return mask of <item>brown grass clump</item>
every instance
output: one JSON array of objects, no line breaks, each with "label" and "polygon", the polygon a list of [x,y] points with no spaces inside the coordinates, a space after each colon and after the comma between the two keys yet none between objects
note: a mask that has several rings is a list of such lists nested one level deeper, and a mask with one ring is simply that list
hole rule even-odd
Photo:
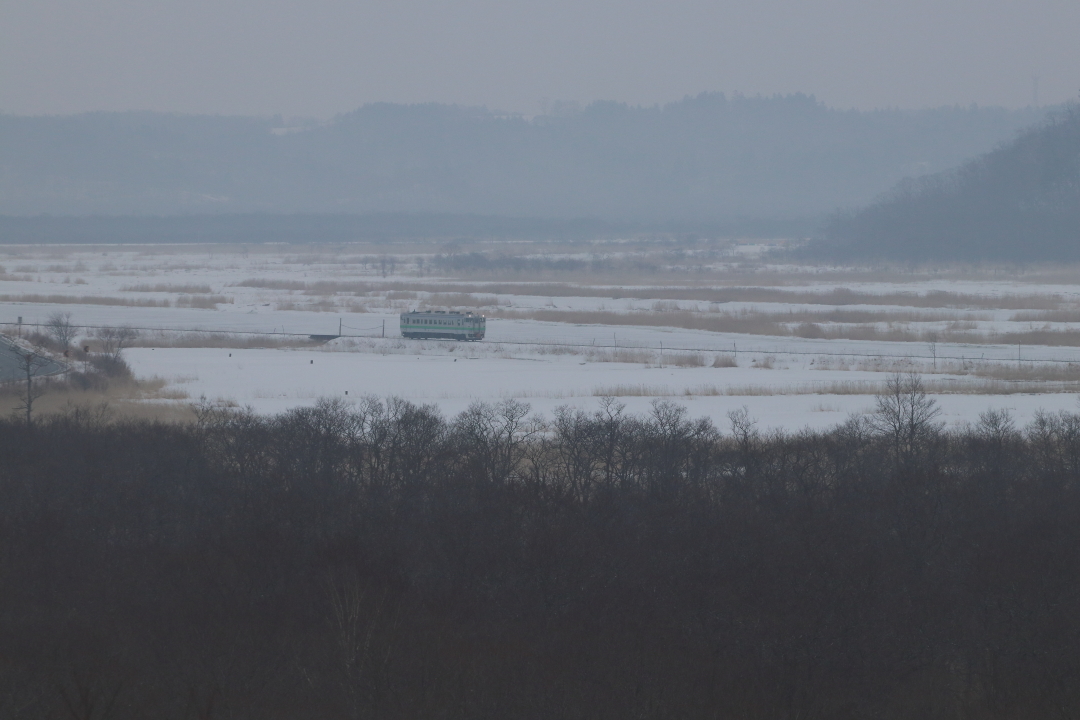
[{"label": "brown grass clump", "polygon": [[234,299],[221,295],[182,295],[175,300],[175,307],[182,308],[209,309],[212,310],[217,309],[218,304],[231,304]]},{"label": "brown grass clump", "polygon": [[702,354],[696,353],[684,353],[679,352],[675,353],[663,353],[663,363],[666,366],[679,367],[704,367],[706,364],[705,358]]},{"label": "brown grass clump", "polygon": [[[102,419],[130,418],[179,422],[195,419],[189,406],[164,401],[186,400],[189,396],[180,389],[166,387],[166,381],[160,378],[136,379],[124,361],[91,354],[87,360],[73,363],[70,371],[62,375],[36,380],[45,393],[34,401],[34,417],[40,417],[57,414],[90,414]],[[19,381],[0,384],[0,415],[14,415],[18,409],[24,387]]]},{"label": "brown grass clump", "polygon": [[810,339],[822,339],[826,337],[825,331],[818,323],[802,322],[792,333],[798,337]]},{"label": "brown grass clump", "polygon": [[628,349],[604,348],[587,351],[586,356],[587,360],[593,362],[601,362],[647,364],[656,362],[658,355],[655,351],[644,349]]},{"label": "brown grass clump", "polygon": [[[164,402],[148,401],[138,396],[125,396],[119,393],[88,391],[65,391],[45,394],[34,402],[34,415],[39,418],[52,415],[93,414],[105,420],[131,419],[181,423],[195,421],[195,415],[189,403],[168,401]],[[0,415],[8,416],[14,413],[19,400],[0,392]]]}]

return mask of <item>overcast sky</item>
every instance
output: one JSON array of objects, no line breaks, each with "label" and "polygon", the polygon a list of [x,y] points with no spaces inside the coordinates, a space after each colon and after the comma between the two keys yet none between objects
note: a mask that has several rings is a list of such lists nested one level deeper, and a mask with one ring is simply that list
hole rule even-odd
[{"label": "overcast sky", "polygon": [[1080,0],[389,0],[0,0],[0,112],[30,114],[139,109],[180,112],[328,117],[373,101],[461,103],[536,115],[545,101],[619,100],[635,104],[665,103],[704,91],[742,92],[747,95],[804,92],[838,108],[918,107],[972,103],[1018,107],[1032,103],[1035,76],[1041,105],[1060,102],[1080,94]]}]

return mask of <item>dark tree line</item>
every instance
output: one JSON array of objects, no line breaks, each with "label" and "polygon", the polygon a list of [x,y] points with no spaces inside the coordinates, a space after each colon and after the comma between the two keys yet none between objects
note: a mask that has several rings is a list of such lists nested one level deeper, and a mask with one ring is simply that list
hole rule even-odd
[{"label": "dark tree line", "polygon": [[332,401],[270,417],[203,406],[190,426],[116,421],[83,410],[27,424],[0,422],[0,718],[1073,718],[1080,706],[1080,414],[1046,414],[1019,430],[1004,412],[987,412],[973,428],[946,432],[914,379],[897,379],[870,421],[853,420],[827,433],[761,434],[745,411],[732,414],[730,432],[660,401],[648,416],[631,416],[609,399],[595,412],[565,409],[542,425],[517,401],[475,406],[455,418],[394,398],[349,405]]},{"label": "dark tree line", "polygon": [[814,249],[819,253],[841,258],[856,257],[894,258],[917,261],[941,260],[990,260],[1027,261],[1080,259],[1080,106],[1073,104],[1058,112],[1042,124],[1000,148],[949,172],[906,180],[879,201],[858,212],[834,216]]}]

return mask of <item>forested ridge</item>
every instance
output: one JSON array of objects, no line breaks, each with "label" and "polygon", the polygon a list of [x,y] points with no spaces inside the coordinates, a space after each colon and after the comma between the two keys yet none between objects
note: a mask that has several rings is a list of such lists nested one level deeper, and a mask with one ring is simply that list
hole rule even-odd
[{"label": "forested ridge", "polygon": [[919,262],[936,260],[989,261],[1080,260],[1080,105],[1071,104],[1011,142],[950,171],[907,180],[861,211],[834,215],[814,248],[817,254],[837,258],[893,258]]},{"label": "forested ridge", "polygon": [[658,401],[650,415],[632,416],[608,399],[594,413],[565,409],[539,424],[518,401],[475,405],[454,419],[399,399],[368,398],[354,405],[330,400],[272,417],[203,405],[192,425],[122,421],[88,409],[0,427],[0,717],[9,718],[1071,718],[1080,706],[1080,414],[1045,414],[1018,430],[1003,412],[987,412],[977,426],[945,431],[915,378],[896,379],[874,414],[824,432],[762,434],[743,411],[722,431],[673,404]]},{"label": "forested ridge", "polygon": [[426,213],[441,216],[475,215],[541,219],[592,218],[615,223],[732,223],[745,219],[816,222],[837,208],[858,208],[905,176],[942,171],[991,148],[1043,117],[1043,110],[947,107],[915,111],[887,110],[864,112],[830,108],[808,95],[758,97],[706,93],[661,106],[641,107],[601,101],[582,107],[564,104],[532,119],[477,108],[434,104],[371,104],[321,123],[292,122],[281,118],[194,116],[131,112],[45,117],[0,116],[0,213],[13,216],[60,215],[322,214]]}]

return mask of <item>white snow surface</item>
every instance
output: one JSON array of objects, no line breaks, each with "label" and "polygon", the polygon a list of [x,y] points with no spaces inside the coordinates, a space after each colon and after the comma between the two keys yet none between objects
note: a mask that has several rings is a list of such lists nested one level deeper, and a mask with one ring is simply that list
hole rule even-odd
[{"label": "white snow surface", "polygon": [[[488,318],[486,341],[477,344],[404,341],[398,335],[398,312],[424,303],[431,293],[422,290],[406,300],[333,294],[320,308],[304,290],[245,286],[246,279],[311,283],[323,281],[441,285],[440,292],[469,294],[502,310],[602,311],[629,314],[653,312],[655,303],[684,312],[826,313],[833,309],[887,314],[909,312],[932,320],[910,326],[938,330],[954,319],[977,323],[979,332],[1077,329],[1078,322],[1014,321],[1016,311],[1005,308],[938,308],[864,304],[840,306],[769,302],[716,303],[665,299],[663,284],[649,278],[620,287],[655,288],[656,299],[621,298],[619,286],[610,285],[611,297],[519,295],[485,292],[495,282],[440,278],[408,269],[420,254],[398,258],[398,270],[383,278],[374,259],[387,251],[336,257],[332,251],[293,248],[219,251],[197,247],[9,248],[0,251],[0,322],[42,323],[54,312],[70,312],[75,324],[265,333],[336,334],[363,336],[364,340],[343,339],[315,349],[245,349],[129,348],[124,354],[140,377],[158,376],[193,400],[203,396],[273,413],[333,396],[354,401],[367,394],[400,396],[417,403],[435,403],[449,416],[475,402],[519,398],[547,417],[560,404],[595,410],[602,392],[615,390],[630,412],[647,412],[656,398],[684,403],[692,416],[708,416],[726,429],[728,412],[746,406],[762,428],[826,428],[873,408],[873,394],[835,394],[829,387],[845,383],[880,384],[887,375],[866,366],[878,356],[913,359],[915,369],[928,369],[934,358],[1005,362],[1080,361],[1080,347],[991,344],[902,342],[810,339],[635,325],[609,325]],[[768,286],[787,291],[826,293],[839,288],[877,295],[942,291],[985,297],[1053,295],[1080,314],[1080,280],[1027,281],[1021,277],[945,279],[894,276],[892,280],[843,279],[844,270],[763,264],[742,276],[724,278],[723,287],[755,287],[755,274],[793,273],[791,283]],[[986,408],[1009,408],[1020,423],[1029,421],[1037,410],[1078,410],[1075,395],[1068,393],[988,395],[952,393],[935,395],[947,423],[973,422]],[[203,285],[229,299],[214,310],[175,306],[185,285]],[[661,345],[666,353],[693,352],[701,355],[707,367],[659,367]],[[596,356],[615,349],[647,349],[639,362],[598,362]],[[168,302],[169,308],[82,303],[79,297]],[[759,242],[733,249],[732,257],[753,259],[769,248]],[[737,355],[739,368],[710,368],[714,357]],[[348,312],[345,303],[362,303],[364,312]],[[591,289],[609,287],[611,280],[599,277]],[[569,252],[546,257],[591,257],[595,255]],[[730,271],[730,264],[711,263],[718,274]],[[524,286],[529,277],[515,276],[505,281]]]},{"label": "white snow surface", "polygon": [[[366,395],[398,396],[419,404],[437,404],[446,415],[457,414],[475,401],[494,402],[513,397],[530,404],[534,412],[550,417],[561,404],[590,411],[599,408],[599,396],[612,388],[640,388],[685,405],[693,417],[709,416],[721,429],[727,429],[727,413],[745,406],[763,429],[825,429],[842,422],[852,415],[873,411],[873,395],[843,395],[807,392],[833,381],[882,381],[882,373],[804,369],[712,368],[661,368],[632,363],[588,362],[577,356],[469,357],[475,346],[458,345],[456,352],[417,355],[315,350],[156,349],[136,348],[127,351],[127,359],[140,376],[158,375],[194,399],[233,402],[261,413],[276,413],[330,396],[354,402]],[[941,419],[953,425],[974,421],[988,408],[1008,409],[1020,424],[1028,422],[1038,410],[1078,410],[1075,394],[992,395],[944,394],[934,396],[943,410]],[[630,412],[646,413],[657,396],[619,396]],[[783,394],[701,395],[702,388],[758,391],[767,386]]]}]

